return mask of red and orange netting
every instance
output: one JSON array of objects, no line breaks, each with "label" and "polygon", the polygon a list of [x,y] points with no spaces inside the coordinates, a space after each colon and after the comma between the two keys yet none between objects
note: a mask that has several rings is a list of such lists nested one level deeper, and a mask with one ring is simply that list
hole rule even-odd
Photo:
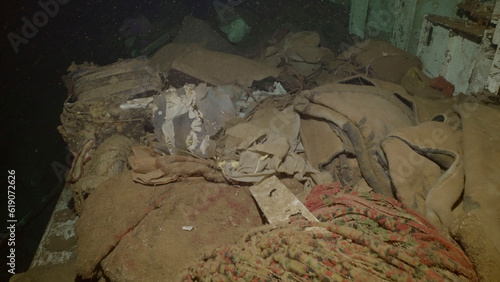
[{"label": "red and orange netting", "polygon": [[320,221],[314,222],[299,218],[286,225],[275,227],[270,227],[249,233],[238,244],[219,248],[204,256],[198,264],[189,268],[182,278],[196,282],[202,280],[221,281],[241,280],[246,281],[271,281],[275,280],[298,281],[310,280],[315,281],[379,281],[383,280],[408,281],[478,281],[472,264],[457,244],[444,237],[420,215],[400,202],[372,193],[357,193],[341,187],[338,183],[315,186],[306,201],[306,205]]}]

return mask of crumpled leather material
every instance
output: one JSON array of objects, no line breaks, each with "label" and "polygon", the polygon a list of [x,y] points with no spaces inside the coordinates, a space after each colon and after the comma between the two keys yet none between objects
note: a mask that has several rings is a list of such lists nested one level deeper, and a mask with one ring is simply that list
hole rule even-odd
[{"label": "crumpled leather material", "polygon": [[416,126],[397,129],[381,142],[387,159],[389,174],[398,197],[406,204],[416,209],[437,227],[443,230],[447,230],[453,219],[452,211],[455,203],[459,200],[463,190],[464,173],[460,142],[461,132],[454,131],[449,125],[439,122],[426,122]]},{"label": "crumpled leather material", "polygon": [[[310,190],[314,185],[331,182],[333,180],[329,173],[320,171],[312,167],[310,163],[303,157],[298,154],[303,150],[299,139],[300,119],[299,115],[293,111],[293,107],[288,107],[282,110],[274,109],[263,110],[256,112],[251,121],[238,124],[227,129],[225,135],[219,143],[219,154],[227,158],[218,163],[226,178],[234,181],[250,183],[257,183],[268,177],[279,173],[292,176],[297,180],[304,183],[306,190]],[[234,152],[240,152],[239,156]]]},{"label": "crumpled leather material", "polygon": [[[334,83],[321,86],[312,90],[302,92],[301,97],[296,100],[295,109],[307,118],[326,122],[331,129],[330,133],[326,130],[318,135],[314,135],[311,129],[302,129],[302,140],[316,140],[303,143],[316,146],[307,146],[305,151],[308,158],[312,158],[311,163],[321,166],[327,161],[333,159],[340,153],[345,153],[356,156],[362,174],[368,184],[377,192],[388,196],[392,196],[389,176],[379,161],[380,157],[380,149],[379,142],[386,136],[395,129],[410,126],[415,124],[414,112],[390,91],[371,85],[355,85],[339,83]],[[316,141],[320,139],[323,143],[331,143],[326,148]],[[316,129],[316,133],[327,128],[323,124],[321,129]],[[339,140],[342,140],[343,150],[339,145]],[[330,142],[328,138],[332,138],[332,143]],[[330,151],[333,145],[334,150]]]}]

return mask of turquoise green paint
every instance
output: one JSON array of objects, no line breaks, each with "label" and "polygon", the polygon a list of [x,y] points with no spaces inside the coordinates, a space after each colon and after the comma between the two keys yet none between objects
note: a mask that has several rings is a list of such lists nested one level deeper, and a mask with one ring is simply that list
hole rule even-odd
[{"label": "turquoise green paint", "polygon": [[394,22],[395,14],[393,10],[393,1],[381,0],[372,0],[369,1],[367,22],[365,30],[367,38],[376,38],[385,40],[389,42],[394,26]]},{"label": "turquoise green paint", "polygon": [[409,42],[407,50],[409,53],[415,55],[417,50],[421,28],[423,23],[424,15],[427,14],[432,14],[454,18],[458,18],[457,14],[457,6],[462,0],[449,0],[445,1],[433,0],[427,0],[425,1],[418,1],[416,8],[412,25],[411,31],[409,35]]},{"label": "turquoise green paint", "polygon": [[462,0],[449,0],[445,1],[433,0],[351,0],[350,17],[349,29],[350,33],[363,39],[376,38],[390,42],[397,47],[415,55],[417,50],[419,38],[424,16],[427,13],[456,18],[457,5]]},{"label": "turquoise green paint", "polygon": [[225,34],[227,34],[229,41],[233,43],[238,43],[249,33],[251,29],[242,18],[238,18],[230,23],[230,24],[225,25],[220,28]]},{"label": "turquoise green paint", "polygon": [[329,1],[335,4],[342,5],[344,5],[345,7],[349,7],[351,3],[351,0],[331,0]]},{"label": "turquoise green paint", "polygon": [[372,38],[377,38],[389,41],[394,27],[394,1],[380,0],[352,0],[350,11],[350,23],[349,28],[351,33],[363,39]]},{"label": "turquoise green paint", "polygon": [[349,30],[350,34],[355,35],[362,39],[366,38],[365,37],[365,30],[368,11],[369,2],[366,0],[352,0],[350,9]]},{"label": "turquoise green paint", "polygon": [[[397,5],[394,6],[394,27],[391,38],[390,42],[395,46],[403,50],[408,50],[410,35],[412,31],[415,12],[418,0],[409,0],[405,1],[398,1]],[[419,33],[416,34],[417,38],[419,38]],[[420,26],[423,24],[420,22]]]}]

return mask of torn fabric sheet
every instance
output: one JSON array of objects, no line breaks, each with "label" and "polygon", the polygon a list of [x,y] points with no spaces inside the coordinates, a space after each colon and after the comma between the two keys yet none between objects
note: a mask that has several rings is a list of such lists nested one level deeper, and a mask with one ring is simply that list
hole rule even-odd
[{"label": "torn fabric sheet", "polygon": [[293,107],[288,107],[281,111],[274,109],[262,110],[258,112],[250,122],[239,124],[227,130],[226,135],[220,144],[223,154],[237,151],[241,152],[238,159],[221,161],[219,165],[226,177],[234,181],[256,183],[270,176],[281,173],[293,176],[298,180],[305,183],[305,187],[310,189],[315,185],[332,181],[331,175],[326,172],[320,172],[312,167],[305,159],[297,154],[302,147],[298,138],[300,126],[300,116],[293,111]]}]

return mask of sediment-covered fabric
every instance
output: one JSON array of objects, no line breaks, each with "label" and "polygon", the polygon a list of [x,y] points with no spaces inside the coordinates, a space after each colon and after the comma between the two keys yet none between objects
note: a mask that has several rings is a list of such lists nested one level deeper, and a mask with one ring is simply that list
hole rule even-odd
[{"label": "sediment-covered fabric", "polygon": [[405,203],[425,216],[433,225],[446,231],[453,220],[452,210],[456,208],[456,203],[463,193],[464,173],[460,142],[461,138],[461,131],[454,131],[448,124],[440,122],[425,122],[417,126],[409,127],[396,130],[392,133],[381,143],[388,163],[388,169],[396,195]]},{"label": "sediment-covered fabric", "polygon": [[[388,196],[392,195],[389,176],[380,161],[380,141],[395,129],[415,125],[415,114],[410,107],[400,100],[394,93],[396,86],[388,87],[386,82],[379,86],[377,81],[361,77],[357,77],[346,81],[332,84],[324,85],[308,91],[303,91],[295,101],[295,110],[301,114],[302,119],[316,120],[326,123],[330,129],[324,127],[320,128],[321,132],[305,129],[306,124],[301,125],[301,138],[305,146],[305,152],[308,159],[320,169],[336,159],[347,158],[355,158],[363,177],[370,186],[377,192]],[[340,181],[347,185],[353,186],[358,183],[349,182],[344,178]],[[320,140],[331,145],[316,144],[310,140]],[[365,85],[352,85],[360,81]],[[333,174],[338,168],[328,170]]]}]

